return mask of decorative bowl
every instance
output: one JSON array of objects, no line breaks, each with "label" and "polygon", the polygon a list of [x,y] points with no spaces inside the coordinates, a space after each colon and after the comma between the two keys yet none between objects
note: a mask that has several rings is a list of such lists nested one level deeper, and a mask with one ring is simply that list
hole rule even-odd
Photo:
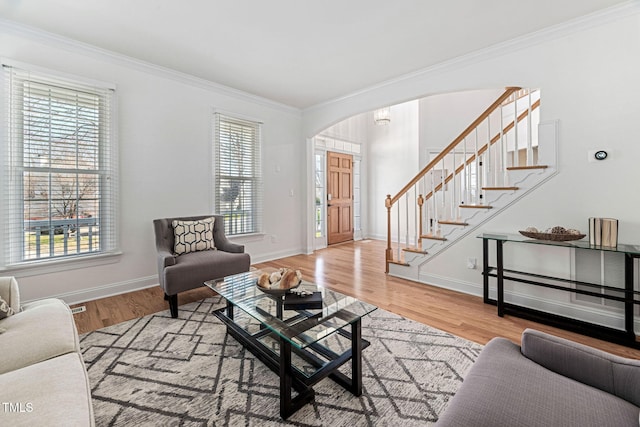
[{"label": "decorative bowl", "polygon": [[535,232],[519,231],[523,236],[539,240],[558,241],[570,241],[579,240],[585,237],[585,234],[580,234],[558,233],[547,233]]},{"label": "decorative bowl", "polygon": [[284,295],[289,291],[298,287],[303,282],[300,280],[292,286],[284,289],[279,287],[280,281],[272,283],[269,288],[263,287],[258,285],[257,280],[256,281],[256,287],[261,291],[268,294],[275,295]]}]

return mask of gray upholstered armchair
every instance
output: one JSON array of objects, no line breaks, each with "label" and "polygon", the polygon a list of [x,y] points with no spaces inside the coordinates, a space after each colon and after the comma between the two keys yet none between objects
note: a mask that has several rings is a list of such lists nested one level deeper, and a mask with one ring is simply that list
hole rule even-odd
[{"label": "gray upholstered armchair", "polygon": [[[178,293],[202,286],[204,281],[221,278],[230,275],[248,271],[250,267],[250,256],[244,252],[244,246],[230,242],[224,232],[224,217],[216,215],[206,215],[202,216],[157,219],[153,220],[156,241],[159,282],[165,294],[165,300],[168,300],[172,317],[178,317]],[[175,252],[184,252],[184,248],[176,247],[173,221],[200,221],[214,217],[212,234],[214,249],[194,246],[185,253],[178,254]]]}]

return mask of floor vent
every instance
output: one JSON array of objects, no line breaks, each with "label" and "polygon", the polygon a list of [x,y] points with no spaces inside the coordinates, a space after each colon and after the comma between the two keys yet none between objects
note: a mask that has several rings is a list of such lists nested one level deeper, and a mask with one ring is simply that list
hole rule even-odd
[{"label": "floor vent", "polygon": [[83,313],[81,312],[86,312],[86,306],[78,306],[80,307],[75,307],[71,309],[72,313],[72,314]]}]

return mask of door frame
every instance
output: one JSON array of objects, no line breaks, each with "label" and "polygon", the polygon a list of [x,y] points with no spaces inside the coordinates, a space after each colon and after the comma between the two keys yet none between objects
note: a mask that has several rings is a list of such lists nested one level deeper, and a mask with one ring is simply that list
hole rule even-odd
[{"label": "door frame", "polygon": [[[327,242],[326,224],[327,218],[325,205],[322,213],[323,228],[321,236],[316,237],[315,206],[316,191],[315,180],[316,175],[315,158],[317,154],[323,154],[325,172],[326,174],[326,152],[330,151],[352,155],[354,162],[359,163],[359,174],[353,179],[354,193],[355,197],[356,178],[358,179],[359,193],[359,223],[354,218],[354,241],[362,240],[366,226],[366,219],[367,215],[365,207],[367,203],[366,190],[366,170],[365,157],[362,151],[365,144],[340,140],[322,135],[318,135],[312,138],[307,138],[307,167],[309,172],[307,176],[307,195],[306,234],[307,238],[306,253],[310,254],[317,250],[328,247]],[[316,140],[331,140],[341,142],[343,147],[328,147],[329,144]],[[326,205],[326,182],[322,198]]]}]

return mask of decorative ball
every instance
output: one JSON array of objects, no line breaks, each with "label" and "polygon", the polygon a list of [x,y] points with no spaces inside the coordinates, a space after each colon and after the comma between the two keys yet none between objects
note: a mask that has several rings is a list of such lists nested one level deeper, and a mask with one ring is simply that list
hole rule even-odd
[{"label": "decorative ball", "polygon": [[528,232],[534,233],[538,233],[539,232],[537,228],[535,227],[527,227],[525,231]]},{"label": "decorative ball", "polygon": [[568,232],[566,233],[574,235],[578,235],[582,234],[579,230],[575,229],[570,229],[566,231]]},{"label": "decorative ball", "polygon": [[554,226],[551,230],[550,232],[553,234],[567,234],[567,230],[564,227],[560,226]]}]

